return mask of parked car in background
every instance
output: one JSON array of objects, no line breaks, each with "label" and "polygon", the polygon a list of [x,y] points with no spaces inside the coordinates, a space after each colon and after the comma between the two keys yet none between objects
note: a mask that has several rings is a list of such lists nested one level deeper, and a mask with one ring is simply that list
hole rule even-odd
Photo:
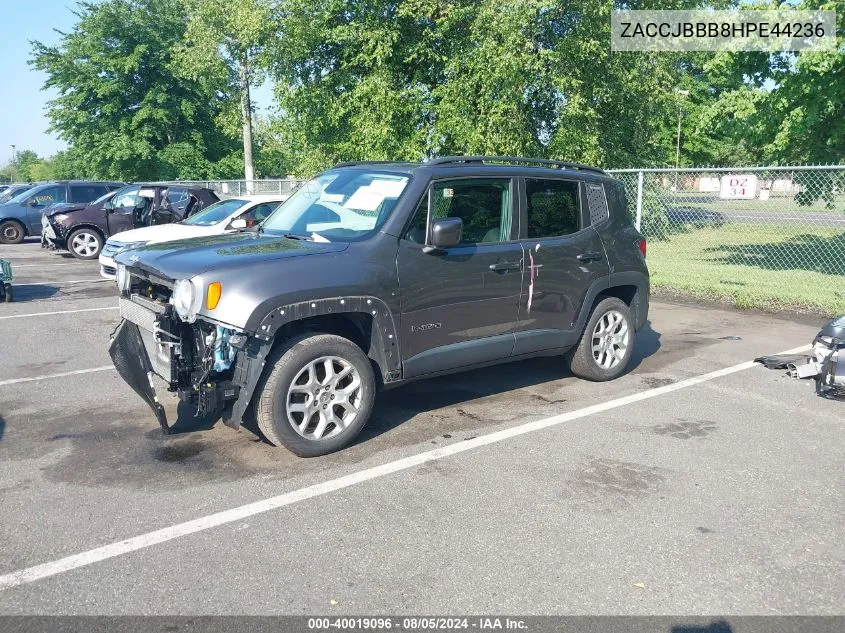
[{"label": "parked car in background", "polygon": [[[115,264],[112,257],[122,250],[147,244],[172,241],[194,237],[223,234],[249,228],[260,223],[281,205],[289,196],[272,194],[274,195],[247,195],[220,201],[178,223],[144,227],[122,232],[108,239],[99,256],[100,270],[102,277],[109,279],[115,279]],[[241,224],[234,221],[242,220]]]},{"label": "parked car in background", "polygon": [[4,204],[12,198],[25,191],[35,186],[34,184],[30,183],[28,184],[14,184],[6,186],[7,187],[0,195],[0,204]]},{"label": "parked car in background", "polygon": [[327,171],[303,186],[256,230],[132,248],[116,255],[121,321],[109,350],[120,376],[145,400],[166,432],[169,425],[149,374],[156,373],[181,400],[196,407],[199,415],[220,414],[224,423],[237,429],[249,408],[264,438],[301,456],[318,456],[347,446],[368,421],[378,389],[413,380],[534,356],[561,355],[574,375],[596,381],[612,380],[625,372],[632,358],[637,330],[645,325],[650,301],[645,241],[628,214],[624,185],[599,169],[578,164],[525,158],[460,156],[434,159],[424,163],[350,163]]},{"label": "parked car in background", "polygon": [[56,181],[38,185],[20,193],[0,206],[0,244],[16,244],[22,242],[24,237],[39,235],[42,227],[41,220],[42,211],[53,204],[68,202],[82,204],[87,204],[112,190],[122,187],[124,183],[112,182],[72,181]]},{"label": "parked car in background", "polygon": [[135,228],[180,221],[218,201],[218,197],[211,189],[162,184],[132,184],[122,188],[109,199],[100,199],[93,204],[50,209],[41,219],[42,246],[67,251],[79,259],[97,259],[108,236]]}]

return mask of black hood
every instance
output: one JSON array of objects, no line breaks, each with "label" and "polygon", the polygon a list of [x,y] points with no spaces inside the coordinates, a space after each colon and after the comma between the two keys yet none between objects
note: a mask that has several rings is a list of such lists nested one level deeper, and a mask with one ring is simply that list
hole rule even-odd
[{"label": "black hood", "polygon": [[206,236],[151,244],[126,250],[114,257],[116,262],[171,279],[189,278],[210,270],[221,270],[283,258],[340,252],[349,247],[347,243],[339,242],[333,243],[298,240],[253,232],[245,232],[233,234]]},{"label": "black hood", "polygon": [[43,214],[51,217],[60,213],[68,213],[83,210],[89,205],[82,203],[56,203],[44,210]]}]

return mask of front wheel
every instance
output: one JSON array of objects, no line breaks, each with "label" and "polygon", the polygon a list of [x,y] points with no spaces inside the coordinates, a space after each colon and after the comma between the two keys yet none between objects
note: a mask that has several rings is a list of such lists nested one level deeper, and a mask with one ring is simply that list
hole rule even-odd
[{"label": "front wheel", "polygon": [[102,250],[103,243],[103,239],[97,231],[87,228],[81,228],[72,232],[68,237],[67,243],[71,254],[78,259],[89,260],[97,258]]},{"label": "front wheel", "polygon": [[23,226],[19,223],[13,220],[9,220],[0,222],[0,243],[5,244],[18,244],[23,241],[25,233]]},{"label": "front wheel", "polygon": [[284,446],[298,456],[309,457],[327,454],[348,446],[366,423],[371,413],[375,395],[375,379],[370,361],[359,347],[344,337],[327,334],[308,334],[293,339],[274,352],[268,359],[264,374],[256,390],[255,413],[259,430],[271,444]]},{"label": "front wheel", "polygon": [[607,381],[616,378],[626,370],[632,355],[636,334],[629,306],[616,297],[608,297],[599,302],[595,307],[586,325],[578,346],[567,354],[571,370],[574,375],[591,381]]}]

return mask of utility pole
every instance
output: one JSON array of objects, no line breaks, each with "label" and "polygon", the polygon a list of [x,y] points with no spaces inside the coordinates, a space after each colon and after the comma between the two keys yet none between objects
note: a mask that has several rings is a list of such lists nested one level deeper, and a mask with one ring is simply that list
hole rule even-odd
[{"label": "utility pole", "polygon": [[13,143],[11,146],[10,173],[10,178],[11,182],[15,182],[15,172],[16,164],[15,166],[16,154],[16,147]]}]

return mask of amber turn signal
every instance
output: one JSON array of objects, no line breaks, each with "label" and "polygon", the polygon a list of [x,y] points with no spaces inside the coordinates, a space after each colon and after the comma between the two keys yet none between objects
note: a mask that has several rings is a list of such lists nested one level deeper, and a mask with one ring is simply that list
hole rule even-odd
[{"label": "amber turn signal", "polygon": [[220,282],[213,282],[208,285],[206,304],[207,310],[214,310],[218,304],[222,293],[222,286]]}]

